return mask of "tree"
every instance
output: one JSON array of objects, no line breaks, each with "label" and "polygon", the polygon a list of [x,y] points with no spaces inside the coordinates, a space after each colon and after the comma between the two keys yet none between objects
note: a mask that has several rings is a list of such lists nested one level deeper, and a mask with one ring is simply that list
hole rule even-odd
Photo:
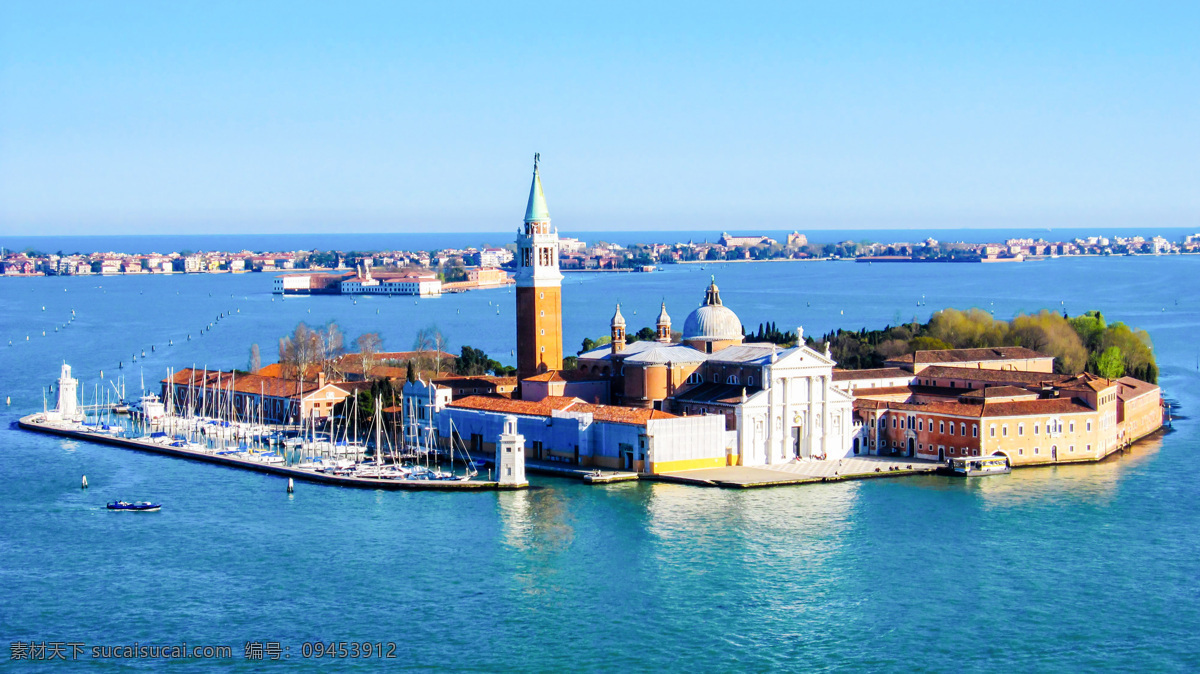
[{"label": "tree", "polygon": [[368,374],[378,363],[378,358],[377,354],[382,350],[382,340],[378,333],[364,333],[355,340],[355,345],[360,356],[360,372],[364,380],[368,378]]},{"label": "tree", "polygon": [[595,340],[585,337],[581,344],[581,350],[577,353],[584,353],[605,345],[611,343],[611,336],[604,336]]},{"label": "tree", "polygon": [[345,339],[344,334],[336,322],[330,321],[322,332],[318,333],[319,339],[319,364],[326,377],[332,379],[337,375],[336,369],[338,361],[345,353]]},{"label": "tree", "polygon": [[1113,346],[1106,349],[1099,357],[1096,362],[1096,373],[1103,377],[1110,379],[1117,379],[1123,376],[1125,371],[1125,365],[1120,348]]},{"label": "tree", "polygon": [[640,341],[654,341],[657,337],[657,332],[655,329],[648,327],[644,327],[632,335],[628,338],[629,343]]},{"label": "tree", "polygon": [[456,374],[467,376],[474,376],[483,375],[487,373],[492,362],[485,352],[479,349],[464,345],[461,350],[460,357],[456,360],[455,367]]},{"label": "tree", "polygon": [[448,344],[447,340],[434,323],[419,330],[414,340],[413,351],[417,352],[418,367],[433,369],[440,376],[443,363],[443,355]]},{"label": "tree", "polygon": [[250,372],[256,372],[262,367],[260,349],[258,343],[253,343],[250,349],[249,366]]},{"label": "tree", "polygon": [[938,350],[944,350],[953,348],[947,343],[935,337],[922,336],[914,338],[908,342],[908,348],[909,352]]},{"label": "tree", "polygon": [[406,374],[406,381],[409,383],[414,383],[416,380],[416,375],[414,366],[411,360],[407,363]]},{"label": "tree", "polygon": [[320,336],[308,327],[306,323],[300,322],[290,335],[285,336],[279,340],[279,358],[282,376],[286,378],[304,378],[310,374],[309,368],[319,360],[322,349]]},{"label": "tree", "polygon": [[1045,309],[1036,314],[1030,315],[1018,315],[1011,323],[1010,343],[1025,347],[1054,356],[1056,371],[1069,374],[1077,374],[1085,369],[1088,357],[1088,352],[1073,323],[1057,313]]}]

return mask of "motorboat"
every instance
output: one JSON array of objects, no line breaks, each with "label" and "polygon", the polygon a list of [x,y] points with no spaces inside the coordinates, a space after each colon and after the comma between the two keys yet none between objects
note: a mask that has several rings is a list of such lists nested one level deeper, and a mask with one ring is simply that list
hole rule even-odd
[{"label": "motorboat", "polygon": [[107,504],[107,509],[117,511],[130,511],[149,512],[161,510],[161,504],[144,501],[129,502],[125,501],[115,501]]}]

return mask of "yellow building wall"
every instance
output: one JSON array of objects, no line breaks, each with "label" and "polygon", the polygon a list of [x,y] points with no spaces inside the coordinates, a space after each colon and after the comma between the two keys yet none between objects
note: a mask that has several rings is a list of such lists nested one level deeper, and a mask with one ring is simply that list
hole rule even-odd
[{"label": "yellow building wall", "polygon": [[682,471],[712,468],[718,468],[726,466],[727,462],[725,457],[713,457],[715,458],[692,459],[667,462],[655,462],[652,467],[652,474],[657,474]]}]

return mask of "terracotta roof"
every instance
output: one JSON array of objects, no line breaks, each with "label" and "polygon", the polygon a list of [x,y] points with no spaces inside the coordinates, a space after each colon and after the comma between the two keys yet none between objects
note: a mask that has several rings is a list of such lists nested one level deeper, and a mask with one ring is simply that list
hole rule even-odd
[{"label": "terracotta roof", "polygon": [[1057,398],[1025,401],[975,403],[951,402],[910,403],[862,399],[854,401],[855,410],[876,409],[891,409],[895,410],[969,417],[1010,417],[1032,415],[1086,413],[1095,412],[1089,407],[1070,398]]},{"label": "terracotta roof", "polygon": [[643,426],[650,420],[680,418],[675,415],[658,410],[618,406],[579,403],[570,407],[568,411],[572,412],[591,413],[595,420],[613,423],[619,423]]},{"label": "terracotta roof", "polygon": [[449,403],[448,407],[530,416],[550,416],[552,408],[542,401],[528,401],[497,397],[472,395]]},{"label": "terracotta roof", "polygon": [[1114,381],[1103,378],[1087,373],[1081,373],[1070,378],[1062,382],[1057,386],[1064,390],[1082,390],[1087,389],[1098,393],[1115,385]]},{"label": "terracotta roof", "polygon": [[967,380],[977,382],[993,382],[1025,385],[1056,384],[1068,381],[1074,377],[1070,375],[1010,370],[997,370],[934,365],[926,368],[916,375],[918,379],[950,379]]},{"label": "terracotta roof", "polygon": [[1032,396],[1036,398],[1038,393],[1030,390],[1009,385],[1002,385],[1000,386],[991,386],[980,389],[971,390],[963,394],[959,397],[973,399],[999,399]]},{"label": "terracotta roof", "polygon": [[853,370],[833,369],[833,381],[847,381],[888,378],[911,378],[915,376],[912,372],[898,368],[874,368],[876,369]]},{"label": "terracotta roof", "polygon": [[918,351],[912,354],[906,354],[888,359],[888,362],[903,363],[942,363],[988,361],[1018,359],[1051,358],[1053,357],[1021,346],[934,350]]},{"label": "terracotta roof", "polygon": [[[283,367],[281,363],[273,363],[262,367],[254,372],[254,374],[266,377],[271,377],[275,378],[282,377]],[[312,364],[306,367],[305,378],[315,381],[321,369],[319,365]]]},{"label": "terracotta roof", "polygon": [[1042,414],[1066,414],[1095,412],[1091,408],[1070,398],[1055,398],[1029,401],[997,402],[989,402],[983,405],[985,417],[1000,417]]},{"label": "terracotta roof", "polygon": [[576,398],[551,396],[537,402],[484,396],[471,396],[449,403],[449,407],[519,415],[550,417],[554,411],[590,413],[596,421],[637,425],[644,425],[649,420],[677,418],[676,416],[657,410],[638,408],[588,404]]},{"label": "terracotta roof", "polygon": [[1157,391],[1160,387],[1131,377],[1123,377],[1115,381],[1118,385],[1118,398],[1127,401]]},{"label": "terracotta roof", "polygon": [[527,377],[522,381],[543,382],[566,381],[557,370],[550,370],[550,371],[529,377]]},{"label": "terracotta roof", "polygon": [[215,388],[228,391],[231,386],[233,390],[240,393],[285,398],[294,397],[302,393],[306,394],[318,389],[315,382],[307,381],[303,382],[275,377],[267,377],[257,374],[241,374],[229,372],[220,372],[197,370],[187,368],[174,373],[173,377],[164,379],[162,383],[172,383],[178,385],[188,385],[200,388]]}]

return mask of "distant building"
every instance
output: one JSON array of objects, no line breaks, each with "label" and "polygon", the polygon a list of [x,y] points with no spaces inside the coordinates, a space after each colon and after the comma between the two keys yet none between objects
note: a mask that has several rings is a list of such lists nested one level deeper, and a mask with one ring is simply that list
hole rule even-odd
[{"label": "distant building", "polygon": [[728,248],[741,247],[751,247],[761,245],[773,245],[775,241],[765,236],[760,235],[744,236],[733,236],[727,233],[723,233],[717,243]]}]

